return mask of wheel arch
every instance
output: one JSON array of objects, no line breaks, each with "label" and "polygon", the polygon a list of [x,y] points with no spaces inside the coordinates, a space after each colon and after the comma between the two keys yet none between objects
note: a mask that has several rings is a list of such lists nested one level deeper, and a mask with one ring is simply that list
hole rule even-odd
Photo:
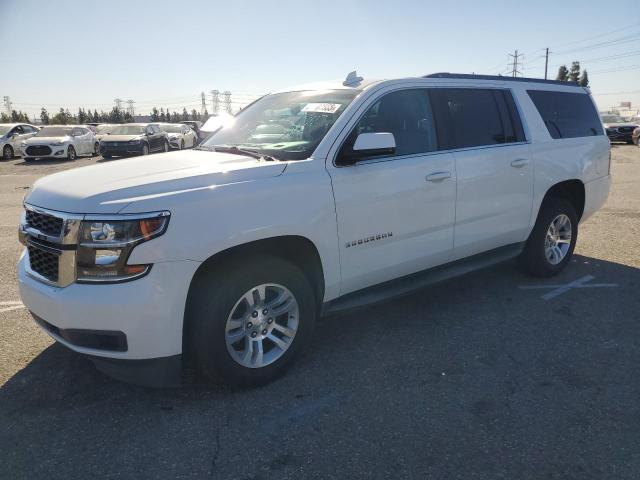
[{"label": "wheel arch", "polygon": [[552,197],[558,197],[563,198],[571,203],[574,206],[579,222],[584,212],[585,202],[585,187],[583,182],[577,178],[560,182],[553,185],[548,189],[541,203],[541,208],[547,198]]},{"label": "wheel arch", "polygon": [[212,269],[220,271],[230,267],[235,262],[240,261],[248,256],[264,254],[279,257],[292,263],[298,267],[307,278],[313,289],[315,294],[318,311],[320,311],[324,296],[325,284],[324,270],[319,252],[314,243],[306,237],[295,235],[286,235],[262,239],[234,246],[219,252],[211,256],[202,263],[193,276],[189,288],[186,301],[183,328],[183,352],[186,352],[190,328],[188,310],[192,298],[192,294],[205,278],[205,274]]}]

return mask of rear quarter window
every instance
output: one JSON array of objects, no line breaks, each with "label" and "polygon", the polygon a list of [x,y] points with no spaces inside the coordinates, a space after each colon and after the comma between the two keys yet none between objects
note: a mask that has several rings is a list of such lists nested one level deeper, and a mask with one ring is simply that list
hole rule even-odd
[{"label": "rear quarter window", "polygon": [[590,97],[585,93],[574,93],[553,91],[529,90],[527,92],[536,107],[553,139],[576,138],[602,135],[604,134],[600,118]]}]

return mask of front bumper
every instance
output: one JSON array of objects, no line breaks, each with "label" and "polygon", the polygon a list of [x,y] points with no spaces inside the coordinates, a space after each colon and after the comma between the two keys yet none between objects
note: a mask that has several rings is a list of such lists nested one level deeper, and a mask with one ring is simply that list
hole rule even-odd
[{"label": "front bumper", "polygon": [[628,142],[632,141],[632,136],[633,132],[623,132],[611,131],[607,130],[607,135],[610,141]]},{"label": "front bumper", "polygon": [[39,158],[64,158],[67,156],[67,152],[68,144],[59,146],[47,145],[38,145],[38,147],[47,147],[50,149],[50,153],[44,153],[40,150],[29,150],[29,147],[33,147],[31,144],[26,147],[21,147],[20,152],[22,157]]},{"label": "front bumper", "polygon": [[[18,276],[20,295],[23,302],[33,315],[47,322],[48,326],[39,323],[40,327],[56,340],[75,351],[92,357],[121,360],[147,360],[174,356],[182,354],[182,330],[185,305],[190,282],[200,263],[191,261],[179,261],[154,264],[148,275],[139,279],[120,284],[72,284],[63,288],[48,285],[27,274],[29,260],[26,249],[18,263]],[[88,343],[69,335],[69,331],[86,334],[122,333],[126,342],[126,350],[118,349],[99,343]]]},{"label": "front bumper", "polygon": [[182,138],[180,137],[170,137],[168,138],[171,149],[172,148],[179,149],[181,146]]},{"label": "front bumper", "polygon": [[120,156],[134,155],[138,155],[142,154],[143,144],[124,144],[116,145],[101,144],[100,149],[101,155]]}]

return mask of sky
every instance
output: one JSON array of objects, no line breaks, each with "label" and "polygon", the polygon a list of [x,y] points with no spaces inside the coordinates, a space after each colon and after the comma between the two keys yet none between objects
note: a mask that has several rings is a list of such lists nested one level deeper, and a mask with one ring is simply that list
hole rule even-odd
[{"label": "sky", "polygon": [[135,100],[136,113],[148,113],[154,105],[175,110],[199,108],[201,92],[230,90],[236,106],[266,92],[302,83],[343,78],[353,69],[366,78],[387,78],[423,75],[442,71],[466,73],[508,74],[508,54],[517,50],[522,54],[524,76],[544,76],[544,48],[550,48],[549,73],[553,79],[559,66],[578,59],[589,74],[592,91],[601,111],[626,100],[640,106],[640,18],[628,2],[628,16],[619,7],[610,9],[603,0],[539,0],[532,2],[463,0],[449,1],[306,0],[282,1],[118,0],[0,0],[0,41],[4,60],[0,67],[0,96],[10,96],[15,109],[37,114],[44,105],[51,113],[63,106],[75,112],[79,106],[108,111],[113,107],[115,98]]}]

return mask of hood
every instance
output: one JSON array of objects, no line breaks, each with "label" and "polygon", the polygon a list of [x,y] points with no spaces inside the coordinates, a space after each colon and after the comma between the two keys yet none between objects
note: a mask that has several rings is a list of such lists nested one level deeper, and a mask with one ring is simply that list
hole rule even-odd
[{"label": "hood", "polygon": [[71,213],[117,213],[132,203],[166,197],[166,209],[171,209],[172,197],[176,195],[228,184],[251,181],[278,176],[284,171],[287,163],[262,161],[249,157],[224,153],[193,150],[173,152],[125,159],[69,170],[48,176],[36,181],[30,194],[25,198],[25,202],[35,206]]},{"label": "hood", "polygon": [[57,137],[31,137],[25,141],[27,145],[36,144],[36,145],[43,144],[50,144],[56,142],[65,142],[70,141],[70,136],[59,136]]},{"label": "hood", "polygon": [[102,139],[106,141],[123,142],[134,140],[140,140],[144,138],[144,135],[136,134],[138,135],[120,135],[106,134],[102,134]]}]

